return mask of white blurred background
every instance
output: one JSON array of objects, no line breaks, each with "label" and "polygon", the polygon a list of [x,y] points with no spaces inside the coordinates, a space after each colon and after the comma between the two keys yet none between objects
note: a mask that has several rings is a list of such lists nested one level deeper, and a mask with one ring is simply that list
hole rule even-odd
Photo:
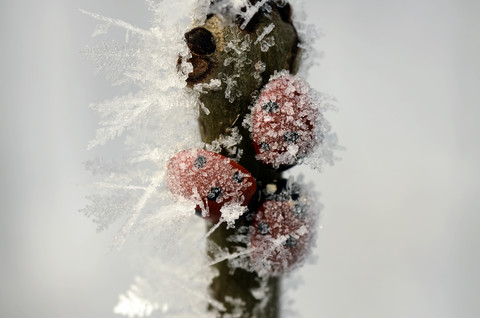
[{"label": "white blurred background", "polygon": [[[345,150],[338,154],[343,159],[318,175],[304,168],[297,168],[315,183],[324,207],[316,263],[300,270],[305,282],[292,294],[303,317],[341,318],[428,317],[480,317],[480,233],[479,105],[480,99],[480,1],[412,0],[398,1],[306,0],[309,17],[325,34],[316,45],[325,55],[310,73],[311,85],[338,98],[339,111],[328,115]],[[86,204],[87,189],[83,186],[92,179],[81,163],[95,156],[95,152],[86,152],[86,144],[93,137],[97,119],[88,107],[89,103],[113,97],[117,93],[101,75],[95,77],[93,64],[80,53],[86,45],[95,42],[90,36],[97,22],[79,12],[79,8],[126,20],[141,27],[150,25],[144,3],[137,0],[56,0],[30,1],[0,1],[0,74],[1,82],[0,139],[1,145],[0,168],[0,317],[42,318],[47,317],[117,317],[111,312],[119,294],[127,289],[135,273],[129,257],[129,247],[119,253],[107,253],[115,230],[95,234],[95,225],[78,211]]]}]

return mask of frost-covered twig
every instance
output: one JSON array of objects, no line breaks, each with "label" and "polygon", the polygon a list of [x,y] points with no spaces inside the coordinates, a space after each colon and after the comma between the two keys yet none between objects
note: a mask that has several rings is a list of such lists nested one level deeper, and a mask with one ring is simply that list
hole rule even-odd
[{"label": "frost-covered twig", "polygon": [[[171,317],[194,315],[199,317],[278,318],[280,309],[279,302],[281,276],[299,265],[307,253],[314,235],[317,210],[306,190],[297,183],[283,178],[282,172],[295,164],[308,163],[318,168],[333,158],[331,151],[335,141],[323,113],[327,103],[323,101],[324,95],[317,96],[301,78],[294,75],[298,70],[302,52],[309,47],[300,29],[295,29],[290,4],[279,0],[187,0],[181,2],[147,1],[154,16],[152,27],[145,31],[121,20],[81,11],[101,22],[94,35],[104,34],[111,25],[124,29],[129,47],[116,55],[116,48],[90,49],[86,53],[100,60],[104,67],[120,73],[117,84],[137,85],[136,91],[93,106],[101,116],[100,126],[89,149],[121,136],[125,144],[124,162],[116,167],[93,162],[86,165],[106,178],[96,184],[103,193],[92,195],[92,204],[84,210],[103,229],[121,217],[126,220],[115,238],[115,247],[119,248],[132,231],[150,238],[152,262],[144,276],[148,284],[139,284],[120,299],[116,312],[132,316],[149,315],[158,310]],[[143,289],[170,289],[171,294],[192,296],[184,311],[173,304],[180,299],[155,292],[144,296]],[[191,224],[194,212],[207,220],[207,231],[199,235]],[[115,62],[123,65],[116,69]]]}]

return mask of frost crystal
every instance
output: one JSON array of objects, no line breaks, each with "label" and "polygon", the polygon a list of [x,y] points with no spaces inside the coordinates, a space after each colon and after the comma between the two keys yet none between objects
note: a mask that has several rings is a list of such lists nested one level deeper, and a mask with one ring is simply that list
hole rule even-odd
[{"label": "frost crystal", "polygon": [[266,35],[267,35],[274,29],[275,25],[272,23],[265,27],[264,29],[258,36],[254,44],[256,44],[263,40]]},{"label": "frost crystal", "polygon": [[[155,245],[148,257],[142,256],[147,268],[127,293],[121,296],[114,312],[131,317],[144,317],[159,311],[178,317],[185,313],[200,313],[196,317],[209,317],[204,311],[208,304],[216,308],[222,305],[196,292],[206,290],[214,272],[208,267],[203,250],[191,242],[199,242],[204,234],[203,228],[193,214],[194,206],[187,202],[174,202],[165,185],[165,173],[169,159],[179,150],[203,146],[197,133],[198,97],[202,90],[187,90],[185,78],[192,66],[188,63],[176,64],[180,57],[185,57],[190,54],[182,35],[195,23],[200,23],[207,13],[208,1],[187,0],[180,3],[147,1],[153,17],[150,29],[142,29],[120,20],[82,11],[100,22],[93,36],[101,36],[114,27],[125,30],[125,44],[103,41],[98,44],[85,48],[84,53],[96,62],[98,71],[104,72],[116,85],[125,85],[131,92],[91,106],[100,115],[100,124],[95,137],[88,145],[89,150],[115,139],[120,139],[124,146],[120,152],[121,162],[111,164],[104,160],[96,159],[86,163],[86,167],[98,175],[99,181],[94,184],[96,194],[90,195],[91,203],[82,211],[98,224],[98,229],[103,230],[118,220],[123,220],[123,225],[115,237],[114,247],[119,248],[132,231],[153,237],[148,241]],[[211,81],[209,88],[219,87],[218,81]],[[175,268],[181,268],[183,272],[175,275]],[[180,295],[190,294],[188,302]],[[189,270],[192,276],[182,273]],[[173,248],[182,244],[182,249]],[[194,227],[190,222],[197,221]]]},{"label": "frost crystal", "polygon": [[[103,181],[97,183],[100,192],[92,196],[92,203],[83,212],[95,219],[101,230],[123,216],[126,220],[124,226],[120,231],[115,244],[120,246],[129,232],[141,223],[142,219],[156,213],[162,213],[162,208],[171,205],[164,186],[164,176],[167,162],[174,153],[183,148],[201,146],[197,132],[198,93],[185,89],[185,75],[177,69],[177,57],[189,55],[188,50],[182,36],[192,23],[205,14],[208,4],[191,0],[182,3],[184,16],[179,19],[165,13],[177,8],[178,4],[156,4],[152,1],[147,2],[154,17],[151,29],[141,29],[121,20],[105,17],[95,13],[83,12],[98,20],[103,31],[115,26],[124,29],[128,37],[125,45],[116,44],[112,47],[105,44],[86,49],[86,53],[97,61],[109,75],[113,68],[117,83],[137,86],[136,91],[91,106],[99,113],[101,120],[95,139],[88,144],[89,149],[102,145],[115,138],[122,137],[124,143],[122,168],[106,175]],[[86,164],[97,172],[109,168],[99,161]],[[103,33],[97,30],[93,35],[97,36]],[[179,65],[188,70],[189,65]]]},{"label": "frost crystal", "polygon": [[138,43],[132,43],[120,44],[114,41],[109,43],[104,41],[96,45],[86,47],[82,52],[85,54],[96,63],[96,73],[104,72],[109,80],[113,81],[117,86],[125,82],[120,79],[128,68],[134,61],[135,57],[135,47]]},{"label": "frost crystal", "polygon": [[246,8],[245,12],[242,16],[244,20],[240,28],[244,29],[253,17],[259,10],[263,5],[267,3],[268,0],[259,0],[261,1],[257,1],[254,5],[251,5],[247,0],[246,4]]},{"label": "frost crystal", "polygon": [[221,215],[222,215],[220,219],[221,222],[226,222],[228,226],[227,227],[233,228],[235,224],[235,221],[248,210],[246,206],[243,206],[237,203],[237,204],[233,203],[235,204],[228,204],[222,207],[221,210]]},{"label": "frost crystal", "polygon": [[211,5],[210,12],[222,16],[228,17],[232,20],[238,17],[242,22],[240,28],[244,29],[259,10],[263,9],[267,11],[271,10],[271,6],[267,4],[268,0],[261,0],[252,5],[254,1],[246,0],[214,0]]},{"label": "frost crystal", "polygon": [[[146,317],[151,316],[152,312],[159,309],[159,304],[153,301],[144,298],[143,294],[147,291],[152,289],[146,281],[139,277],[135,277],[135,284],[131,286],[129,291],[125,294],[119,296],[119,302],[114,309],[114,313],[124,315],[130,317]],[[161,311],[166,312],[168,309],[168,304],[164,304]]]},{"label": "frost crystal", "polygon": [[272,22],[271,24],[270,24],[266,27],[263,30],[258,36],[254,44],[256,44],[260,43],[262,53],[263,52],[267,52],[269,48],[273,46],[275,43],[275,38],[272,36],[266,36],[271,32],[272,32],[275,26]]},{"label": "frost crystal", "polygon": [[236,98],[240,97],[242,93],[238,86],[238,82],[237,80],[244,71],[246,66],[252,64],[252,62],[245,53],[251,49],[252,41],[250,38],[249,34],[244,35],[239,31],[235,29],[232,29],[232,40],[227,43],[224,50],[231,55],[224,60],[224,66],[233,65],[233,72],[228,74],[220,73],[222,82],[226,85],[225,93],[225,97],[230,103],[234,102]]},{"label": "frost crystal", "polygon": [[238,146],[242,140],[242,136],[240,135],[238,127],[235,127],[230,130],[230,135],[220,135],[217,139],[212,141],[211,144],[207,144],[206,147],[207,150],[218,153],[224,150],[228,153],[229,157],[235,161],[239,161],[243,153],[243,149],[240,149]]}]

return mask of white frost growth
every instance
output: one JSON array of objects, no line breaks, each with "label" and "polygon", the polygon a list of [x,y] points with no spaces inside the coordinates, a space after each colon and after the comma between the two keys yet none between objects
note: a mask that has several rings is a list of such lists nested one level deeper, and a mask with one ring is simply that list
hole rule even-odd
[{"label": "white frost growth", "polygon": [[242,91],[238,87],[238,82],[237,80],[244,71],[245,67],[252,64],[252,60],[249,59],[245,53],[251,50],[252,42],[249,34],[243,34],[239,31],[235,29],[232,29],[232,39],[226,44],[224,49],[226,53],[229,53],[229,57],[225,58],[224,62],[224,66],[233,65],[233,70],[232,74],[219,73],[221,79],[225,86],[225,98],[232,104],[236,99],[242,95]]},{"label": "white frost growth", "polygon": [[260,33],[257,38],[254,44],[256,44],[260,43],[260,47],[262,52],[267,52],[269,48],[275,45],[275,38],[272,36],[266,36],[271,32],[272,32],[275,26],[273,23],[271,23],[261,31],[257,30],[257,34]]},{"label": "white frost growth", "polygon": [[322,34],[315,25],[307,23],[307,13],[303,8],[303,0],[289,0],[292,7],[296,9],[292,11],[292,21],[300,41],[298,46],[301,50],[298,74],[304,78],[308,78],[309,71],[316,64],[317,58],[321,57],[322,54],[316,48],[316,42],[318,38],[322,36]]},{"label": "white frost growth", "polygon": [[210,13],[216,14],[227,17],[231,20],[238,18],[242,21],[240,28],[244,29],[259,10],[264,10],[267,12],[271,12],[272,9],[268,3],[267,4],[268,0],[261,0],[252,5],[251,0],[217,0],[212,3],[210,9]]},{"label": "white frost growth", "polygon": [[261,50],[262,52],[266,52],[270,49],[269,48],[275,45],[275,38],[272,36],[268,36],[270,37],[267,37],[263,40],[262,40],[260,44],[261,44]]},{"label": "white frost growth", "polygon": [[266,4],[268,0],[262,0],[260,1],[259,1],[253,5],[252,5],[247,0],[246,4],[247,4],[245,12],[242,15],[244,21],[240,27],[242,29],[244,29],[250,21],[263,5]]},{"label": "white frost growth", "polygon": [[239,161],[244,151],[238,147],[242,139],[242,137],[239,131],[238,127],[234,127],[230,130],[230,134],[226,135],[220,135],[217,139],[212,141],[211,144],[206,144],[206,150],[218,153],[225,149],[228,153],[230,158],[235,161]]},{"label": "white frost growth", "polygon": [[[262,80],[261,73],[263,73],[266,69],[266,64],[263,62],[259,60],[254,65],[254,69],[255,69],[253,73],[253,78],[260,84]],[[255,91],[253,95],[252,94],[252,99],[254,99],[256,98],[255,94],[257,93]]]},{"label": "white frost growth", "polygon": [[137,314],[143,309],[142,305],[150,304],[155,316],[155,311],[163,317],[187,317],[192,316],[206,318],[214,315],[204,311],[208,305],[219,310],[224,310],[223,305],[209,296],[205,291],[217,273],[208,266],[208,261],[205,256],[205,240],[201,240],[200,244],[196,244],[204,234],[204,223],[195,218],[190,217],[176,226],[174,231],[170,230],[166,224],[165,229],[159,229],[154,233],[145,233],[145,239],[142,243],[144,250],[140,251],[138,256],[142,263],[139,276],[143,278],[135,282],[134,286],[121,297],[116,307],[117,312],[121,308],[125,314]]},{"label": "white frost growth", "polygon": [[[333,165],[339,158],[334,155],[334,151],[339,149],[338,140],[336,133],[332,132],[331,126],[328,120],[323,116],[321,116],[315,127],[315,132],[317,136],[321,136],[319,141],[313,150],[312,153],[303,159],[303,163],[308,165],[313,168],[321,171],[325,164]],[[314,91],[311,91],[317,103],[320,113],[324,114],[329,111],[336,110],[335,102],[335,98],[327,94]]]},{"label": "white frost growth", "polygon": [[227,228],[234,228],[235,226],[235,221],[248,210],[248,208],[237,203],[233,203],[231,204],[227,204],[222,207],[220,211],[221,211],[221,215],[220,222],[226,222],[227,224]]},{"label": "white frost growth", "polygon": [[[138,87],[134,91],[91,106],[99,113],[101,120],[95,139],[88,144],[89,149],[106,143],[118,137],[123,137],[124,144],[121,168],[105,175],[103,180],[97,184],[99,188],[96,194],[91,197],[92,203],[84,209],[85,213],[94,219],[102,230],[120,218],[127,220],[117,236],[116,245],[121,246],[130,231],[136,228],[147,218],[172,204],[164,186],[164,176],[167,162],[174,153],[181,149],[201,146],[196,118],[198,111],[198,92],[186,89],[185,74],[191,66],[186,63],[179,66],[187,71],[178,71],[177,66],[178,56],[188,56],[189,52],[182,35],[207,12],[208,4],[204,1],[182,1],[182,9],[178,16],[167,13],[178,9],[178,3],[161,2],[161,5],[148,0],[149,7],[153,15],[152,26],[148,29],[141,29],[121,20],[105,17],[95,13],[83,12],[98,20],[105,30],[111,27],[119,27],[129,33],[128,44],[116,46],[112,48],[103,46],[104,50],[88,49],[86,53],[103,65],[109,65],[104,70],[108,72],[114,67],[114,62],[118,62],[122,74],[115,74],[117,83]],[[96,171],[109,170],[105,164],[99,161],[87,163],[87,166]],[[111,59],[117,49],[119,58]],[[214,82],[212,86],[219,85]]]},{"label": "white frost growth", "polygon": [[192,67],[190,63],[184,62],[177,66],[177,60],[186,61],[190,53],[182,35],[196,23],[201,23],[207,13],[208,1],[187,0],[181,2],[147,1],[153,17],[151,28],[142,29],[120,20],[82,11],[100,22],[94,34],[97,38],[113,27],[125,29],[125,43],[106,44],[105,40],[86,49],[85,53],[97,62],[97,69],[103,72],[118,85],[122,85],[129,93],[91,106],[100,115],[100,124],[95,137],[88,145],[89,150],[115,139],[120,139],[124,145],[119,151],[119,162],[97,159],[86,163],[86,167],[98,176],[98,181],[94,185],[96,193],[90,196],[90,204],[82,211],[98,224],[99,231],[122,219],[123,225],[115,237],[114,248],[120,248],[132,231],[148,238],[142,246],[150,251],[138,257],[142,260],[142,273],[130,290],[121,296],[114,312],[131,317],[145,317],[157,313],[175,317],[213,317],[205,311],[209,305],[222,310],[222,305],[204,293],[215,273],[208,265],[204,249],[193,243],[200,241],[204,233],[204,225],[194,214],[194,206],[186,202],[173,202],[172,197],[165,185],[165,173],[169,159],[181,149],[203,147],[198,132],[198,96],[203,89],[214,89],[219,86],[218,81],[197,90],[187,90],[185,80]]},{"label": "white frost growth", "polygon": [[132,32],[139,35],[148,35],[148,31],[136,27],[122,20],[112,18],[103,16],[102,15],[90,12],[80,9],[80,13],[81,12],[90,16],[94,18],[100,22],[100,23],[95,30],[92,36],[98,36],[96,35],[106,34],[111,26],[115,26],[120,27],[124,29],[128,32]]},{"label": "white frost growth", "polygon": [[[143,295],[146,291],[151,289],[148,283],[140,277],[136,277],[135,282],[126,293],[119,296],[119,302],[114,308],[114,313],[130,317],[147,317],[151,315],[153,311],[158,310],[160,306],[156,302],[145,299]],[[162,307],[162,311],[165,312],[168,310],[168,304],[164,304]]]},{"label": "white frost growth", "polygon": [[209,83],[198,83],[194,85],[193,89],[201,93],[206,93],[211,90],[219,90],[221,87],[221,81],[218,79],[211,79]]},{"label": "white frost growth", "polygon": [[[272,23],[265,27],[258,36],[254,44],[257,44],[264,39],[264,37],[270,33],[274,29],[275,25]],[[257,33],[259,32],[258,30]]]},{"label": "white frost growth", "polygon": [[114,85],[120,85],[123,83],[120,79],[128,68],[134,61],[137,42],[133,44],[131,40],[129,43],[121,44],[114,41],[108,42],[104,41],[98,44],[86,47],[82,52],[88,57],[95,62],[96,66],[95,73],[105,72],[107,78],[112,81]]}]

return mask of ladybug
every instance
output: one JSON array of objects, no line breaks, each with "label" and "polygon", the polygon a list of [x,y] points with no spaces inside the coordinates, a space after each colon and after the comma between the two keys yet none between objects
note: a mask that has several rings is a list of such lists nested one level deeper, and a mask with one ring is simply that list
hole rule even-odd
[{"label": "ladybug", "polygon": [[283,196],[286,200],[268,200],[263,203],[258,210],[252,223],[250,244],[252,248],[251,258],[253,267],[260,272],[266,272],[272,275],[280,275],[291,270],[297,266],[308,254],[314,228],[314,220],[309,212],[309,206],[306,201],[306,197],[302,197],[296,200]]},{"label": "ladybug", "polygon": [[315,124],[319,115],[318,108],[310,88],[306,82],[298,77],[291,75],[287,72],[282,72],[275,75],[263,88],[253,108],[252,138],[257,159],[276,168],[294,165],[302,158],[308,155],[321,137],[315,134]]},{"label": "ladybug", "polygon": [[234,161],[226,157],[216,153],[200,149],[191,149],[178,152],[169,162],[166,174],[166,183],[171,192],[175,195],[194,201],[197,204],[195,210],[196,214],[205,216],[205,218],[215,223],[219,221],[221,214],[220,210],[226,203],[234,203],[246,206],[255,193],[257,188],[255,180],[249,172],[243,167]]}]

